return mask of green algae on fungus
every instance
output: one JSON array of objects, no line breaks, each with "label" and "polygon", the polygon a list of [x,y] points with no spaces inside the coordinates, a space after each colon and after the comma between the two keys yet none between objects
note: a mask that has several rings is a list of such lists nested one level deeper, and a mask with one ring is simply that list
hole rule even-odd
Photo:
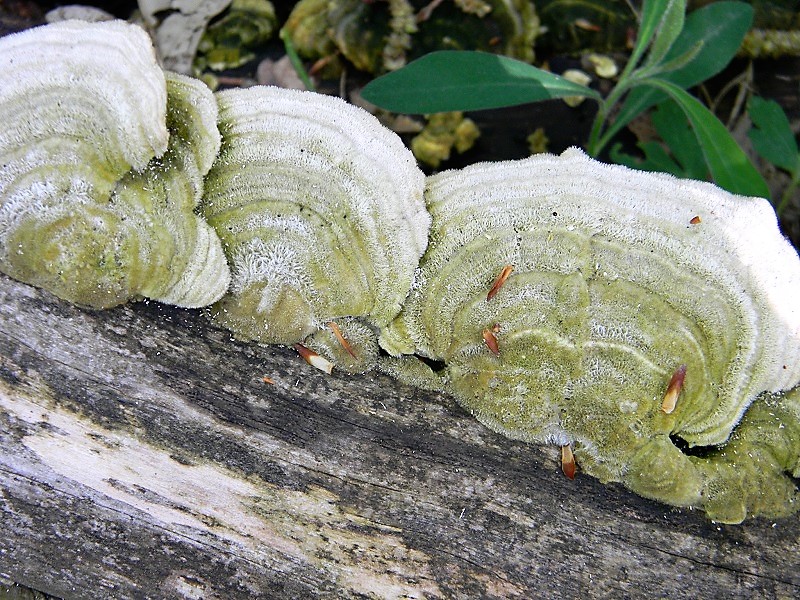
[{"label": "green algae on fungus", "polygon": [[0,117],[5,125],[0,140],[0,270],[12,277],[46,289],[66,300],[100,309],[143,297],[187,307],[203,306],[217,300],[227,289],[229,273],[218,237],[193,211],[202,193],[202,178],[211,166],[219,144],[215,104],[209,91],[199,82],[176,75],[167,75],[158,67],[149,37],[140,28],[117,21],[93,24],[71,20],[0,38]]},{"label": "green algae on fungus", "polygon": [[[729,455],[695,460],[678,449],[673,440],[692,446],[723,445],[749,406],[764,392],[777,393],[797,385],[800,373],[800,260],[778,230],[774,213],[766,200],[734,196],[712,185],[602,164],[573,149],[560,156],[542,155],[519,161],[480,164],[428,177],[426,201],[433,218],[429,244],[414,287],[398,319],[383,332],[382,347],[401,358],[387,364],[390,372],[417,385],[449,391],[484,424],[506,435],[531,442],[573,446],[579,468],[605,482],[620,481],[638,494],[672,504],[703,507],[713,519],[738,522],[747,514],[785,515],[798,495],[790,478],[800,456],[795,409],[784,409],[785,429],[777,441],[770,440],[771,430],[739,435],[736,463],[759,471],[747,458],[757,447],[770,471],[760,471],[758,490],[732,476]],[[437,373],[420,364],[419,355],[446,365]],[[780,498],[766,497],[774,487]]]},{"label": "green algae on fungus", "polygon": [[271,38],[277,27],[277,19],[273,5],[267,0],[233,0],[224,15],[207,27],[199,43],[193,67],[196,73],[201,73],[207,68],[215,71],[236,68],[255,58],[255,50],[262,46]]},{"label": "green algae on fungus", "polygon": [[214,309],[215,318],[241,338],[282,344],[334,342],[329,322],[333,321],[356,347],[357,362],[345,351],[335,362],[361,371],[371,365],[377,352],[375,328],[386,326],[399,312],[426,244],[429,219],[423,200],[424,178],[411,154],[394,133],[381,126],[374,116],[337,98],[307,92],[262,87],[218,92],[223,148],[208,178],[201,211],[222,238],[232,269],[232,291]]}]

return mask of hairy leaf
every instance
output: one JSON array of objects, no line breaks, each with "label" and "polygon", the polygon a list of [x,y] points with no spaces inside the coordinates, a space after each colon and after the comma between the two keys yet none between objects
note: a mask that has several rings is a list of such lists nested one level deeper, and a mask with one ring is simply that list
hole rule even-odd
[{"label": "hairy leaf", "polygon": [[647,19],[657,20],[657,27],[652,45],[646,61],[647,65],[656,65],[665,57],[683,29],[686,9],[686,0],[649,0],[644,3],[642,23],[640,25],[640,37],[646,25],[651,25]]},{"label": "hairy leaf", "polygon": [[[703,41],[702,45],[692,59],[681,67],[661,75],[662,78],[685,89],[697,84],[720,72],[730,61],[740,46],[743,38],[752,23],[753,11],[752,7],[742,2],[723,1],[708,5],[691,13],[686,19],[685,27],[664,58],[663,63],[667,63],[684,55],[688,52],[693,52],[698,42]],[[620,112],[606,134],[607,139],[612,136],[639,114],[666,98],[666,94],[657,89],[637,87],[628,96]]]}]

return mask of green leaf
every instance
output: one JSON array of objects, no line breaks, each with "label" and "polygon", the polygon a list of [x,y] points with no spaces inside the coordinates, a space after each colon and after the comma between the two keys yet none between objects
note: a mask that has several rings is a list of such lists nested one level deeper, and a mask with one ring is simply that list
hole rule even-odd
[{"label": "green leaf", "polygon": [[[704,43],[692,60],[681,67],[667,73],[660,75],[660,79],[669,81],[683,88],[687,88],[697,84],[720,72],[730,61],[740,46],[745,34],[749,30],[753,17],[753,8],[744,2],[729,1],[720,1],[708,5],[693,12],[687,17],[683,30],[664,58],[663,64],[678,58],[691,51],[700,40]],[[659,90],[642,87],[637,87],[631,91],[615,120],[603,137],[609,139],[634,118],[650,107],[664,100],[666,95]]]},{"label": "green leaf", "polygon": [[800,155],[797,144],[788,119],[783,110],[777,102],[753,96],[751,99],[748,111],[754,126],[747,134],[750,139],[756,152],[761,156],[778,167],[787,171],[793,175],[800,170]]},{"label": "green leaf", "polygon": [[671,2],[668,0],[645,0],[643,4],[641,18],[638,29],[636,41],[629,61],[635,64],[643,54],[654,38],[658,34],[659,28]]},{"label": "green leaf", "polygon": [[685,177],[684,171],[672,158],[664,147],[659,142],[646,142],[636,144],[643,152],[645,156],[643,160],[621,151],[622,144],[618,143],[613,146],[610,151],[610,157],[616,163],[632,168],[640,170],[670,173],[680,177]]},{"label": "green leaf", "polygon": [[714,181],[721,187],[733,193],[769,198],[769,190],[764,180],[722,123],[704,106],[680,87],[669,81],[654,78],[642,81],[643,84],[654,86],[672,98],[688,118]]},{"label": "green leaf", "polygon": [[653,43],[645,63],[647,65],[657,65],[665,57],[683,29],[686,9],[686,0],[674,0],[651,2],[646,0],[643,9],[643,22],[651,4],[661,4],[658,26]]},{"label": "green leaf", "polygon": [[377,106],[394,112],[427,114],[439,112],[474,110],[505,107],[555,98],[574,96],[582,96],[600,100],[600,96],[596,91],[520,61],[488,53],[468,51],[438,51],[426,55],[395,71],[373,80],[362,91],[362,97]]},{"label": "green leaf", "polygon": [[652,114],[652,120],[655,128],[659,135],[669,147],[670,151],[681,167],[681,171],[673,173],[681,177],[695,179],[705,179],[708,175],[702,150],[694,133],[682,109],[672,99],[661,103]]},{"label": "green leaf", "polygon": [[735,1],[722,1],[710,4],[690,14],[680,35],[665,57],[667,61],[678,57],[691,50],[699,41],[703,41],[703,46],[694,59],[680,69],[671,72],[666,79],[685,88],[696,85],[718,73],[727,66],[738,50],[745,35],[750,28],[753,18],[753,8],[747,3]]},{"label": "green leaf", "polygon": [[611,158],[616,162],[641,170],[667,172],[682,178],[697,179],[706,179],[708,174],[703,154],[695,135],[680,107],[673,100],[667,100],[659,105],[653,113],[652,120],[654,127],[664,143],[646,142],[637,144],[644,154],[644,160],[622,153],[620,149],[621,145],[617,144],[611,149]]}]

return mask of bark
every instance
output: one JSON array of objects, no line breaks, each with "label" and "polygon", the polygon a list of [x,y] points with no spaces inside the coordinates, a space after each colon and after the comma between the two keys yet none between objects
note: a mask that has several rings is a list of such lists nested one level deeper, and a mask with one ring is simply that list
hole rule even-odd
[{"label": "bark", "polygon": [[204,313],[142,303],[102,312],[86,311],[0,276],[0,577],[64,598],[332,598],[741,597],[800,597],[800,519],[754,520],[739,526],[716,525],[697,512],[663,506],[581,475],[569,482],[560,472],[557,448],[537,447],[506,439],[484,428],[448,398],[420,392],[380,375],[326,375],[305,364],[292,350],[239,343],[211,324]]}]

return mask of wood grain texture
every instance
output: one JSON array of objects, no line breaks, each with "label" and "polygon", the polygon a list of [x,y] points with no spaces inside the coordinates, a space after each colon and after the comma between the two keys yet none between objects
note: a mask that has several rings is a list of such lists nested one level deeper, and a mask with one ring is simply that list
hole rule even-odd
[{"label": "wood grain texture", "polygon": [[450,399],[416,391],[379,375],[325,375],[304,364],[293,351],[236,342],[199,312],[142,303],[102,312],[85,311],[0,275],[0,580],[11,580],[64,598],[336,598],[733,597],[787,598],[800,596],[800,519],[750,521],[741,526],[722,526],[706,521],[702,514],[652,503],[582,475],[569,482],[560,472],[557,448],[538,448],[506,439],[481,426]]}]

